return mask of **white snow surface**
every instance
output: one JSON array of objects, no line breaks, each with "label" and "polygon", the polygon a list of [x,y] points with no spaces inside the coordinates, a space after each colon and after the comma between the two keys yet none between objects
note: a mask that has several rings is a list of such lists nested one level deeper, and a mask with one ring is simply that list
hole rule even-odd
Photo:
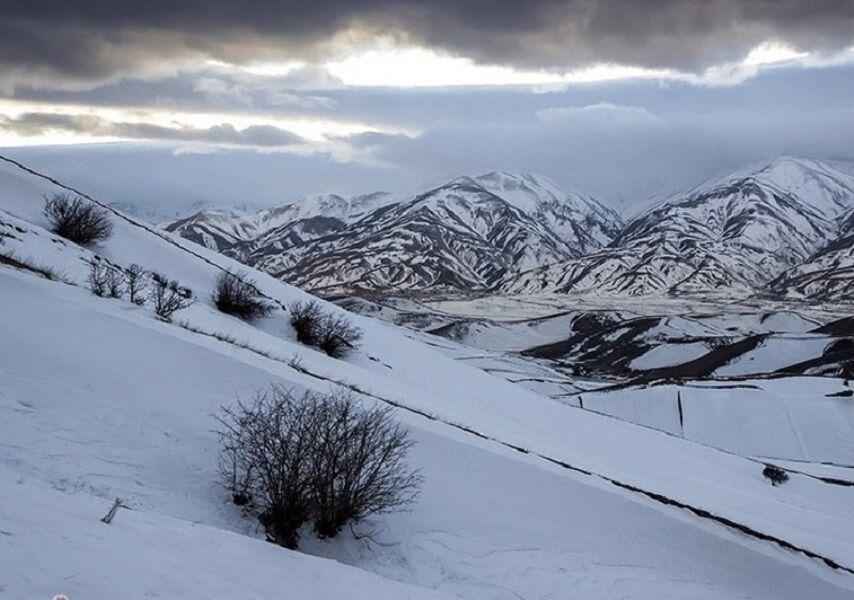
[{"label": "white snow surface", "polygon": [[815,357],[819,357],[832,340],[826,336],[815,334],[806,334],[798,335],[791,334],[771,337],[765,340],[756,348],[738,357],[734,360],[715,371],[714,376],[737,376],[754,374],[769,373],[777,370]]},{"label": "white snow surface", "polygon": [[[284,310],[254,327],[216,312],[209,297],[217,273],[241,266],[213,252],[114,215],[115,233],[107,243],[89,250],[61,240],[43,228],[42,195],[55,187],[5,164],[0,166],[0,251],[60,269],[72,286],[0,265],[0,562],[0,596],[38,598],[61,592],[76,598],[342,597],[355,598],[429,598],[435,592],[464,598],[846,598],[854,587],[854,575],[626,489],[637,488],[719,516],[854,569],[854,490],[795,473],[784,487],[772,487],[762,478],[760,463],[649,429],[563,405],[440,353],[406,331],[355,315],[351,317],[365,332],[364,346],[345,361],[332,359],[296,343]],[[274,381],[298,388],[327,389],[339,380],[370,394],[364,402],[390,401],[433,417],[399,409],[398,416],[412,427],[417,444],[410,461],[425,470],[425,488],[412,512],[377,517],[364,524],[371,537],[320,542],[307,537],[303,548],[339,561],[318,560],[260,542],[257,528],[237,511],[217,484],[214,412]],[[168,274],[194,289],[198,301],[169,324],[156,320],[148,308],[93,296],[82,286],[93,252],[123,267],[133,263]],[[264,293],[283,303],[306,295],[261,273],[252,273]],[[274,359],[182,328],[181,324],[230,336],[278,358]],[[97,522],[114,497],[121,497],[132,510],[120,510],[112,526]],[[286,364],[298,354],[309,375]],[[590,474],[564,468],[542,457],[564,462]],[[477,437],[451,424],[459,424],[493,439]],[[500,441],[529,450],[521,454]]]},{"label": "white snow surface", "polygon": [[694,342],[683,344],[664,344],[656,346],[641,356],[631,362],[631,368],[639,370],[652,369],[682,364],[700,357],[707,353],[709,349],[705,343],[699,342]]},{"label": "white snow surface", "polygon": [[[704,382],[685,386],[661,385],[639,389],[633,388],[583,395],[584,407],[742,455],[823,463],[854,465],[854,406],[848,397],[827,396],[847,389],[840,380],[815,377],[793,377],[781,379],[763,379],[726,382]],[[683,425],[680,426],[677,396],[681,398]]]}]

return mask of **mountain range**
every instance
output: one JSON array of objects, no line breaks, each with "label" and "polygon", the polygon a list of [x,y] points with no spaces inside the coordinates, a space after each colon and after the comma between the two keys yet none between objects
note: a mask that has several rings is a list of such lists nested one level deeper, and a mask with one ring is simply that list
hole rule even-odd
[{"label": "mountain range", "polygon": [[498,172],[461,177],[410,198],[380,192],[349,198],[333,195],[313,195],[293,204],[241,216],[215,211],[201,211],[187,218],[164,224],[164,228],[302,287],[326,295],[350,292],[388,294],[471,292],[589,294],[621,296],[710,294],[743,297],[759,294],[785,298],[830,301],[847,301],[854,286],[854,176],[827,163],[807,158],[784,157],[744,167],[666,199],[625,223],[618,214],[590,196],[565,190],[544,176]]},{"label": "mountain range", "polygon": [[475,177],[461,177],[411,198],[400,199],[381,193],[347,199],[336,196],[312,196],[294,204],[235,219],[221,212],[204,212],[165,225],[166,229],[226,254],[284,280],[318,292],[330,293],[341,290],[456,291],[486,290],[527,269],[580,257],[607,245],[622,228],[621,217],[592,198],[564,190],[544,177],[494,172]]}]

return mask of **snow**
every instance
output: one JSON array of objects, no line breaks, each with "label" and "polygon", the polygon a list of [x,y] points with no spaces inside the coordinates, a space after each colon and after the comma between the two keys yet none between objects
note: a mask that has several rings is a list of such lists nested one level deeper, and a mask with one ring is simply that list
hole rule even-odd
[{"label": "snow", "polygon": [[[412,333],[360,316],[351,317],[365,332],[364,346],[343,362],[296,343],[284,310],[255,327],[216,312],[209,298],[217,273],[240,266],[226,257],[115,216],[116,234],[105,244],[90,251],[60,240],[42,228],[41,197],[52,186],[3,166],[0,179],[1,249],[62,269],[70,282],[82,283],[94,252],[125,266],[133,262],[164,272],[194,289],[198,301],[169,324],[156,320],[148,308],[94,297],[85,289],[0,265],[0,415],[0,515],[0,564],[13,566],[0,574],[0,591],[27,598],[72,590],[80,597],[269,597],[293,592],[295,597],[426,598],[429,590],[471,598],[558,597],[721,598],[843,598],[854,588],[854,577],[811,559],[613,484],[614,480],[720,516],[854,568],[854,525],[850,516],[854,491],[798,474],[779,489],[766,483],[756,462],[609,417],[566,406],[447,355]],[[298,388],[329,389],[336,381],[363,390],[362,401],[398,403],[398,416],[412,427],[417,443],[412,458],[427,475],[423,495],[411,512],[378,517],[365,524],[374,539],[306,540],[305,549],[340,561],[320,561],[262,543],[251,521],[242,517],[217,484],[213,413],[273,381]],[[306,295],[261,273],[252,273],[263,291],[283,304]],[[118,495],[134,510],[119,512],[112,526],[96,521]],[[269,357],[187,330],[180,325],[228,335]],[[287,365],[298,354],[306,373]],[[545,456],[591,473],[561,468]],[[339,563],[345,561],[375,574],[354,570]],[[527,448],[526,455],[503,444]]]},{"label": "snow", "polygon": [[[837,380],[814,377],[792,377],[783,379],[750,379],[733,382],[705,382],[685,386],[663,385],[645,388],[630,388],[602,393],[590,392],[583,394],[584,407],[629,421],[662,430],[685,438],[746,456],[760,456],[803,461],[854,464],[854,405],[849,398],[826,396],[847,389]],[[680,427],[677,394],[681,397],[684,427]]]},{"label": "snow", "polygon": [[[81,290],[5,272],[0,275],[0,289],[19,306],[22,295],[28,308],[19,315],[28,330],[1,325],[16,335],[3,343],[18,347],[16,362],[5,363],[2,411],[10,416],[3,431],[7,471],[0,471],[3,498],[14,497],[1,528],[11,534],[0,538],[0,559],[14,574],[2,579],[7,591],[18,595],[63,593],[90,598],[141,597],[150,592],[161,597],[204,598],[234,590],[238,597],[267,597],[276,590],[322,598],[345,589],[351,598],[422,598],[426,593],[392,585],[392,579],[468,598],[553,597],[578,596],[656,598],[778,597],[755,574],[783,582],[792,597],[842,598],[848,593],[829,584],[838,578],[818,567],[758,542],[754,543],[689,518],[578,475],[422,420],[414,422],[417,445],[410,460],[424,469],[426,485],[413,511],[374,519],[357,531],[372,539],[304,542],[304,550],[372,571],[387,579],[379,581],[331,562],[318,562],[235,533],[252,533],[215,484],[215,442],[211,412],[230,402],[233,389],[244,395],[278,376],[294,385],[318,385],[291,370],[148,318],[144,310],[86,296]],[[116,495],[122,497],[133,510],[120,510],[110,527],[98,522]],[[29,320],[30,313],[48,315],[39,323]]]},{"label": "snow", "polygon": [[263,541],[193,521],[165,517],[153,512],[119,509],[111,525],[99,522],[111,504],[92,495],[62,493],[41,484],[17,482],[0,468],[0,480],[6,498],[14,497],[14,502],[4,502],[0,534],[0,560],[5,568],[0,576],[0,594],[6,599],[52,598],[61,593],[70,599],[103,600],[147,598],[174,598],[191,599],[228,598],[263,599],[278,597],[338,600],[345,589],[348,598],[384,598],[406,600],[437,600],[443,596],[429,589],[402,584],[362,570],[283,549]]},{"label": "snow", "polygon": [[777,336],[766,339],[755,349],[740,356],[728,364],[716,370],[714,376],[737,376],[761,373],[770,373],[787,366],[795,364],[821,356],[826,347],[831,343],[832,339],[826,335],[793,335]]},{"label": "snow", "polygon": [[707,353],[709,349],[706,344],[699,342],[682,344],[663,344],[655,347],[638,358],[632,361],[630,365],[632,369],[641,370],[651,369],[682,364],[700,357]]}]

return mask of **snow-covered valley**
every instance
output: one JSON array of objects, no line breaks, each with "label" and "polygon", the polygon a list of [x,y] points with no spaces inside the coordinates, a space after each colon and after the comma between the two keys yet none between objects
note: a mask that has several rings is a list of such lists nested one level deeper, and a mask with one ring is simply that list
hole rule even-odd
[{"label": "snow-covered valley", "polygon": [[[646,303],[569,310],[567,297],[396,304],[364,303],[351,317],[366,334],[361,347],[344,359],[335,359],[297,342],[284,307],[307,294],[262,272],[251,272],[259,288],[278,308],[254,325],[220,313],[209,298],[219,272],[247,268],[228,257],[113,211],[114,235],[104,244],[84,249],[47,231],[42,197],[58,189],[56,184],[4,161],[0,171],[0,300],[0,597],[139,598],[278,597],[349,598],[848,598],[854,589],[854,490],[845,471],[854,465],[854,410],[847,381],[826,370],[764,379],[761,375],[824,356],[828,345],[848,337],[820,329],[845,320],[835,304],[795,314],[781,305],[754,310]],[[393,406],[416,440],[409,460],[423,471],[424,487],[411,511],[374,516],[333,540],[319,540],[307,532],[299,553],[265,542],[258,524],[241,514],[217,479],[216,411],[272,383],[306,390],[352,389],[364,403]],[[198,298],[169,323],[156,319],[149,307],[91,295],[85,279],[95,257],[125,267],[134,263],[177,279]],[[722,358],[704,382],[643,378],[646,371],[681,365],[754,336],[765,336],[750,349]],[[610,372],[561,343],[577,333],[597,352],[632,347]],[[773,487],[761,473],[767,461],[788,470],[789,482]],[[593,335],[581,326],[593,312],[606,315],[609,324]],[[109,525],[99,521],[116,497],[126,505]],[[819,365],[834,370],[848,361],[834,356]],[[691,352],[671,348],[678,343],[693,343]],[[55,271],[52,281],[32,268]]]}]

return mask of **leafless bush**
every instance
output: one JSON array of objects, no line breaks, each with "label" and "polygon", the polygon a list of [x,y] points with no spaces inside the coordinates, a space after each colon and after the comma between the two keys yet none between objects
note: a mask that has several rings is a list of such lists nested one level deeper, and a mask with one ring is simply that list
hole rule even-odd
[{"label": "leafless bush", "polygon": [[232,315],[245,320],[252,320],[268,316],[273,311],[273,306],[265,301],[258,290],[255,282],[249,279],[242,273],[222,273],[218,276],[213,296],[214,303],[221,312]]},{"label": "leafless bush", "polygon": [[420,474],[407,469],[405,462],[406,455],[413,442],[409,439],[408,430],[392,417],[392,409],[380,407],[362,409],[348,391],[326,396],[319,406],[320,412],[317,419],[318,430],[312,465],[313,469],[312,481],[314,504],[314,528],[319,537],[335,537],[348,522],[357,522],[374,513],[387,512],[401,507],[413,501],[421,482]]},{"label": "leafless bush", "polygon": [[103,297],[108,295],[108,282],[110,267],[104,263],[97,261],[92,261],[88,278],[89,288],[94,295]]},{"label": "leafless bush", "polygon": [[371,514],[398,509],[414,499],[421,481],[420,475],[408,469],[404,461],[411,443],[407,430],[394,420],[387,409],[362,409],[348,392],[326,395],[308,392],[299,396],[284,388],[274,387],[247,403],[238,402],[235,409],[225,409],[219,420],[222,451],[220,466],[223,480],[237,505],[252,505],[271,541],[293,548],[297,547],[300,526],[312,520],[317,534],[322,537],[335,536],[346,523],[360,520]]},{"label": "leafless bush", "polygon": [[96,260],[91,263],[88,279],[89,287],[93,294],[102,297],[120,298],[124,295],[125,287],[124,276],[120,270],[100,260]]},{"label": "leafless bush", "polygon": [[162,319],[166,321],[170,321],[173,314],[177,311],[186,308],[192,304],[194,300],[191,290],[180,286],[178,282],[174,280],[168,280],[164,275],[156,274],[152,274],[153,286],[152,296],[154,303],[154,309],[156,314]]},{"label": "leafless bush", "polygon": [[112,235],[113,226],[108,214],[92,203],[87,201],[80,197],[75,197],[65,193],[59,193],[46,200],[44,208],[44,214],[48,219],[54,232],[59,235],[78,244],[85,245],[108,239]]},{"label": "leafless bush", "polygon": [[317,346],[330,356],[338,358],[343,356],[350,350],[356,347],[361,339],[363,334],[362,330],[356,326],[344,314],[327,314],[321,321],[316,335],[317,339]]},{"label": "leafless bush", "polygon": [[107,285],[107,295],[112,298],[122,298],[125,292],[125,282],[124,275],[118,268],[109,268],[107,274],[106,287]]},{"label": "leafless bush", "polygon": [[288,366],[295,370],[299,371],[303,371],[305,369],[304,364],[302,357],[298,354],[293,354],[287,361]]},{"label": "leafless bush", "polygon": [[149,296],[150,290],[149,290],[151,279],[150,275],[139,265],[134,263],[129,266],[125,272],[125,283],[130,301],[138,305],[143,305],[147,300]]},{"label": "leafless bush", "polygon": [[291,323],[297,334],[297,338],[300,342],[320,348],[329,355],[335,357],[341,357],[357,345],[363,334],[361,329],[352,324],[349,318],[342,314],[325,312],[317,301],[312,300],[306,302],[298,301],[290,304],[288,308],[291,315]]},{"label": "leafless bush", "polygon": [[316,332],[318,324],[322,318],[323,314],[319,303],[314,300],[309,301],[296,301],[289,304],[288,309],[291,316],[291,324],[294,328],[296,332],[298,341],[308,345],[316,345]]},{"label": "leafless bush", "polygon": [[271,541],[289,548],[297,548],[300,527],[312,517],[312,491],[309,478],[317,400],[309,395],[297,397],[288,390],[274,386],[269,392],[258,394],[252,403],[239,402],[235,409],[225,409],[219,420],[221,450],[220,470],[225,484],[232,493],[236,505],[252,503]]},{"label": "leafless bush", "polygon": [[766,464],[763,470],[763,476],[770,480],[773,486],[777,486],[788,481],[789,477],[787,473],[782,469],[774,465]]}]

